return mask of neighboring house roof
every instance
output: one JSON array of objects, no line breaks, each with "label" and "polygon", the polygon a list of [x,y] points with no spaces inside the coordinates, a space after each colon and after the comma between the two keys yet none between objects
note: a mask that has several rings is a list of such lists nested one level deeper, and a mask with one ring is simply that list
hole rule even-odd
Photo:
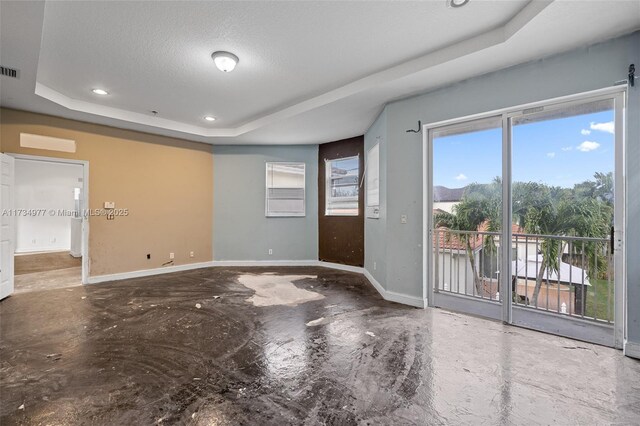
[{"label": "neighboring house roof", "polygon": [[449,188],[442,186],[434,186],[433,190],[434,202],[456,202],[461,200],[465,191],[466,187],[460,188]]},{"label": "neighboring house roof", "polygon": [[[434,242],[434,247],[438,247],[440,249],[466,250],[466,245],[464,241],[461,241],[455,233],[455,231],[449,232],[450,230],[445,227],[438,227],[437,230],[442,231],[435,234],[433,238]],[[471,236],[471,247],[474,251],[483,246],[483,235],[477,235],[475,236]],[[525,231],[517,224],[512,224],[512,234],[520,234]],[[487,232],[488,228],[488,221],[484,221],[478,228],[478,232]],[[434,209],[433,214],[443,213],[443,211],[439,209]],[[439,237],[439,241],[437,240],[437,236]]]},{"label": "neighboring house roof", "polygon": [[[564,262],[560,263],[559,271],[550,271],[548,268],[543,275],[543,282],[557,283],[590,286],[589,280],[587,276],[587,271],[581,268],[573,266]],[[517,266],[516,277],[535,280],[542,263],[542,255],[534,255],[528,256],[526,263],[522,258],[512,262],[512,270],[515,271]]]},{"label": "neighboring house roof", "polygon": [[[466,250],[467,247],[465,242],[461,240],[455,232],[445,227],[439,227],[434,234],[433,238],[434,246],[440,250]],[[475,251],[481,247],[483,243],[483,237],[480,235],[469,235],[471,248]]]}]

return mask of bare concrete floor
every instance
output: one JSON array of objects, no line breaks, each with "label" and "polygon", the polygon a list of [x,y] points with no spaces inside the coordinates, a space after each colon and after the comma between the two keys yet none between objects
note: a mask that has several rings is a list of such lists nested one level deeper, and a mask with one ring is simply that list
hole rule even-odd
[{"label": "bare concrete floor", "polygon": [[41,290],[48,290],[82,285],[82,259],[72,257],[68,251],[64,252],[48,252],[16,255],[14,259],[15,272],[14,291],[15,294]]},{"label": "bare concrete floor", "polygon": [[[0,424],[194,424],[201,425],[374,424],[524,424],[640,424],[640,362],[625,357],[618,351],[441,310],[419,310],[383,301],[361,275],[319,268],[235,269],[214,268],[97,285],[18,294],[0,302]],[[240,283],[242,275],[269,272],[281,275],[306,275],[293,283],[298,290],[292,305],[270,304],[273,292],[250,289]]]},{"label": "bare concrete floor", "polygon": [[15,294],[35,291],[50,290],[78,286],[82,285],[82,267],[73,267],[62,269],[16,275],[14,279]]}]

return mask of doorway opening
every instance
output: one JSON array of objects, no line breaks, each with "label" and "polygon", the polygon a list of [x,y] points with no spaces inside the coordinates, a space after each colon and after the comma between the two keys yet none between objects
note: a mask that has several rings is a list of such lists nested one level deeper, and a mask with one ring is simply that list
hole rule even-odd
[{"label": "doorway opening", "polygon": [[15,229],[14,260],[14,293],[18,293],[76,286],[83,284],[87,275],[87,248],[85,207],[86,195],[86,166],[83,162],[50,158],[15,155],[13,204]]}]

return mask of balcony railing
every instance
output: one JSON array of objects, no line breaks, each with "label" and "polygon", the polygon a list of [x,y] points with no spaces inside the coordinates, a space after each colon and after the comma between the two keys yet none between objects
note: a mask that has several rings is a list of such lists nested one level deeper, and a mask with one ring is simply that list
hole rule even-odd
[{"label": "balcony railing", "polygon": [[[511,297],[514,306],[536,309],[572,317],[609,323],[613,322],[614,308],[613,261],[609,239],[513,233],[511,244]],[[500,232],[459,231],[441,228],[433,230],[435,292],[457,294],[498,303],[503,297],[500,293]]]}]

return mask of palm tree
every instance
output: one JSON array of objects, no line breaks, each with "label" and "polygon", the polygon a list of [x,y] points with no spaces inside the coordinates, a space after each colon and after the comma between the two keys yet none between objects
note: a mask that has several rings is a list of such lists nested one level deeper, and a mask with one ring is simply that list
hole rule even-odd
[{"label": "palm tree", "polygon": [[[467,186],[461,202],[453,207],[453,213],[441,212],[434,216],[434,227],[444,227],[456,231],[478,231],[482,224],[486,224],[486,230],[491,232],[500,229],[501,207],[501,180],[497,176],[492,183],[483,185],[474,183]],[[477,238],[475,234],[459,234],[458,238],[465,246],[466,253],[470,263],[476,291],[481,295],[482,289],[482,284],[476,264],[474,250],[471,243]],[[492,236],[488,235],[483,242],[485,250],[495,250],[495,244]]]},{"label": "palm tree", "polygon": [[[601,238],[606,236],[612,215],[612,208],[607,204],[594,198],[570,199],[563,198],[557,201],[550,198],[549,202],[535,206],[522,206],[527,209],[524,218],[524,228],[526,232],[541,235],[593,237]],[[537,307],[539,294],[544,276],[548,272],[559,272],[560,254],[564,252],[566,247],[561,238],[542,238],[541,251],[542,258],[536,278],[536,283],[532,297],[531,304]],[[606,263],[594,261],[599,255],[596,243],[588,242],[581,245],[573,245],[570,255],[583,254],[590,260],[589,264],[594,266],[587,271],[590,276],[597,276],[597,265]]]}]

